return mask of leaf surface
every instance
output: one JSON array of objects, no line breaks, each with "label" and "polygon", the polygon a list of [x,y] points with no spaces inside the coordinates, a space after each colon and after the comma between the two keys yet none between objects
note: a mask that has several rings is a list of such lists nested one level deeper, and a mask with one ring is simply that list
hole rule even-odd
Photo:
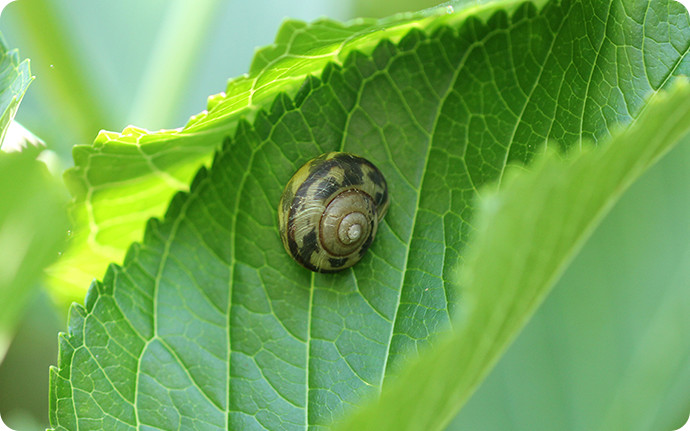
[{"label": "leaf surface", "polygon": [[[455,23],[439,17],[423,18],[440,24],[408,31],[397,43],[371,35],[372,52],[351,51],[340,64],[327,63],[320,78],[308,77],[296,93],[275,96],[270,110],[257,110],[252,123],[241,121],[233,138],[226,140],[209,169],[199,170],[188,193],[177,194],[162,221],[150,220],[142,243],[132,245],[122,266],[111,266],[102,282],[92,285],[85,306],[72,308],[69,334],[61,337],[59,366],[51,371],[51,425],[61,429],[128,429],[142,427],[165,429],[305,429],[325,426],[380,390],[383,382],[398,372],[406,357],[424,348],[432,337],[448,327],[458,299],[456,273],[469,237],[477,190],[502,179],[506,164],[527,162],[547,145],[568,149],[584,138],[596,142],[607,138],[614,124],[634,121],[646,107],[644,98],[668,86],[675,76],[690,71],[688,14],[673,1],[623,7],[619,2],[567,1],[550,3],[538,11],[531,2],[508,13],[487,7],[486,21],[464,17]],[[366,257],[352,269],[334,275],[312,274],[293,263],[284,251],[278,235],[276,208],[284,185],[296,169],[316,154],[342,149],[365,156],[381,169],[390,185],[391,207]],[[137,184],[129,204],[158,196]],[[497,338],[491,354],[495,359],[512,336],[510,332]],[[155,146],[131,144],[133,157]],[[219,139],[224,133],[196,135],[194,139]],[[90,171],[104,179],[115,173],[101,169]],[[117,152],[125,146],[102,146]],[[520,322],[530,313],[512,316]]]}]

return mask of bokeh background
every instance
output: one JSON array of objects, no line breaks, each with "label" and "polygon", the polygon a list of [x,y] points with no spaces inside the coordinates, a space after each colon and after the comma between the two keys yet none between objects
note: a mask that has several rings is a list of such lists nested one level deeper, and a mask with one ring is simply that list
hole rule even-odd
[{"label": "bokeh background", "polygon": [[[282,21],[288,17],[309,21],[323,16],[343,21],[359,16],[375,17],[433,6],[435,0],[255,0],[251,1],[163,0],[105,2],[100,0],[19,0],[7,6],[0,17],[0,30],[10,48],[19,48],[21,57],[31,59],[31,72],[36,76],[21,105],[16,119],[44,141],[56,155],[55,163],[60,171],[72,165],[70,150],[74,144],[89,144],[101,129],[118,131],[131,124],[152,130],[179,127],[206,106],[206,97],[224,90],[227,80],[247,71],[255,48],[271,43]],[[552,425],[568,417],[559,429],[587,429],[587,412],[596,411],[610,393],[612,378],[624,372],[616,368],[620,356],[634,348],[636,337],[645,337],[646,325],[664,305],[664,296],[653,293],[690,290],[690,143],[688,139],[634,185],[599,228],[543,306],[453,424],[450,429],[555,429]],[[0,365],[0,415],[6,424],[17,431],[42,430],[48,426],[48,367],[57,361],[57,333],[66,329],[66,310],[56,308],[45,291],[37,289],[4,360]],[[683,424],[690,409],[690,397],[682,382],[690,382],[690,351],[685,362],[677,366],[678,385],[666,389],[669,401],[655,415],[655,429],[674,429]],[[630,312],[614,316],[610,311],[624,297]]]}]

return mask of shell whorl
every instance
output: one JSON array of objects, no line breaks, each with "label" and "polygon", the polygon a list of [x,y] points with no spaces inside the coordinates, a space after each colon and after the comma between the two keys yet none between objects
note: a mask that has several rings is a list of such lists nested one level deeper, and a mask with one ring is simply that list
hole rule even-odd
[{"label": "shell whorl", "polygon": [[282,241],[289,254],[299,263],[310,270],[320,272],[335,272],[349,267],[358,262],[373,240],[379,223],[386,213],[389,201],[386,182],[379,170],[367,160],[348,153],[337,152],[322,155],[309,161],[296,172],[284,190],[279,207],[279,225]]}]

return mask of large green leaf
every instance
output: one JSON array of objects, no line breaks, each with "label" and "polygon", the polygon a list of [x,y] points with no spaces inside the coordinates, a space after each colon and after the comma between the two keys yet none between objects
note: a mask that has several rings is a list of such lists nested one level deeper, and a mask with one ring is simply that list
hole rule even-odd
[{"label": "large green leaf", "polygon": [[499,8],[514,9],[522,0],[482,0],[478,1],[458,1],[450,5],[413,14],[405,14],[382,20],[357,20],[344,24],[324,19],[308,25],[299,21],[286,21],[279,31],[274,44],[257,51],[248,75],[230,81],[225,92],[209,98],[207,110],[193,117],[183,129],[150,132],[134,127],[127,128],[122,133],[102,132],[91,146],[77,145],[73,151],[75,167],[67,171],[65,179],[74,197],[72,216],[74,223],[71,245],[58,263],[50,270],[54,292],[69,303],[83,296],[85,286],[104,272],[109,262],[121,261],[130,242],[141,240],[147,218],[162,216],[173,194],[178,191],[185,190],[199,167],[208,164],[223,138],[234,132],[240,118],[253,119],[259,109],[267,109],[281,91],[294,96],[308,75],[319,75],[330,61],[340,65],[354,51],[370,54],[382,38],[397,42],[413,27],[431,32],[444,25],[458,25],[470,14],[485,16]]},{"label": "large green leaf", "polygon": [[[501,179],[507,163],[528,161],[546,145],[567,148],[586,138],[599,143],[615,124],[633,121],[645,108],[646,97],[667,86],[674,76],[690,72],[688,15],[673,1],[639,4],[593,1],[552,2],[539,11],[530,3],[516,9],[512,17],[498,9],[500,2],[483,8],[486,20],[432,16],[402,27],[392,43],[385,32],[368,34],[366,52],[351,51],[340,64],[326,63],[320,78],[308,77],[296,93],[274,95],[270,111],[257,110],[252,123],[242,122],[214,159],[212,167],[198,172],[189,192],[175,196],[163,221],[149,221],[143,243],[131,246],[123,266],[111,266],[102,282],[92,285],[84,307],[72,308],[69,334],[60,338],[60,363],[51,373],[51,424],[62,429],[128,429],[140,426],[192,429],[300,429],[325,425],[377,391],[403,364],[405,356],[428,344],[430,337],[447,327],[457,300],[455,274],[469,236],[477,189]],[[387,177],[393,202],[371,250],[355,268],[336,275],[312,274],[293,263],[282,248],[276,228],[276,207],[284,184],[302,163],[316,154],[339,149],[360,153],[376,163]],[[219,126],[190,137],[182,148],[134,131],[130,141],[147,140],[147,145],[103,144],[101,152],[130,151],[132,163],[146,153],[173,165],[182,150],[191,155],[229,130]],[[136,194],[111,201],[104,213],[151,198],[163,199],[159,189],[126,182]],[[84,171],[104,183],[121,173],[104,165]],[[512,325],[512,332],[499,334],[490,356],[494,361],[520,325]],[[227,101],[216,105],[203,120],[190,122],[188,131],[212,121]],[[271,51],[264,52],[258,65],[282,70]],[[77,164],[110,159],[76,150]],[[81,192],[92,195],[99,189],[85,185]],[[526,307],[521,318],[526,319],[534,308]],[[171,170],[158,169],[159,179]]]},{"label": "large green leaf", "polygon": [[581,430],[676,430],[687,421],[690,413],[690,338],[690,224],[690,134],[685,140],[634,184],[597,229],[531,320],[450,426],[448,430],[481,430],[548,431],[556,429]]},{"label": "large green leaf", "polygon": [[33,78],[29,70],[29,60],[20,61],[17,50],[8,50],[0,33],[0,147],[1,147],[9,125],[13,120],[20,102],[22,98]]}]

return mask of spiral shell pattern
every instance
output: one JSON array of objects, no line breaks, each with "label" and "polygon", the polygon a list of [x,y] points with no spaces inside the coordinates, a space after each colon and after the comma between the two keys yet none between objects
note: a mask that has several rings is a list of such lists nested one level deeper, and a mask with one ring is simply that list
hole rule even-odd
[{"label": "spiral shell pattern", "polygon": [[352,154],[332,151],[309,161],[296,172],[285,187],[278,209],[280,235],[286,250],[301,265],[315,272],[335,272],[350,267],[359,261],[369,247],[375,236],[378,225],[385,215],[389,204],[387,185],[382,173],[368,160]]}]

